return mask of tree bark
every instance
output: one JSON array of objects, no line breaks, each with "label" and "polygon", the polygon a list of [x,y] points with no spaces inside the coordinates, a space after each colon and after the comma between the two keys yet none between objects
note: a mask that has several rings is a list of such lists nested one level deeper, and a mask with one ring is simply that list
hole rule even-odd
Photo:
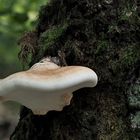
[{"label": "tree bark", "polygon": [[[70,105],[64,108],[62,112],[51,111],[43,116],[37,116],[33,115],[32,111],[24,107],[21,111],[19,123],[15,130],[11,136],[10,140],[132,140],[138,138],[134,133],[131,128],[129,104],[127,90],[128,92],[130,86],[139,78],[140,58],[139,37],[140,39],[140,6],[137,0],[128,0],[130,1],[122,0],[52,0],[49,4],[41,8],[38,21],[38,25],[34,31],[25,34],[20,40],[21,50],[19,56],[23,61],[28,63],[30,66],[37,62],[42,58],[47,56],[58,57],[60,60],[62,66],[69,65],[80,65],[89,67],[95,70],[99,78],[98,85],[94,88],[87,88],[81,89],[73,93],[74,96]],[[31,56],[31,62],[28,60]]]}]

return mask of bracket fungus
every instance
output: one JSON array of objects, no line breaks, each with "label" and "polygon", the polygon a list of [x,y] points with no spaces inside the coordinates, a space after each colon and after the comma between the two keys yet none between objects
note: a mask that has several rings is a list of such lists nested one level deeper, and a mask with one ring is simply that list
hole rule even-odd
[{"label": "bracket fungus", "polygon": [[9,101],[13,101],[18,102],[23,105],[32,110],[34,114],[39,115],[43,115],[47,113],[48,111],[53,110],[60,111],[62,110],[64,106],[69,105],[72,97],[74,95],[71,93],[81,88],[88,87],[92,87],[96,86],[98,79],[96,73],[92,70],[86,67],[80,66],[71,66],[59,67],[56,63],[52,62],[50,58],[46,58],[32,66],[29,70],[16,73],[11,75],[4,79],[0,79],[0,99],[2,102]]}]

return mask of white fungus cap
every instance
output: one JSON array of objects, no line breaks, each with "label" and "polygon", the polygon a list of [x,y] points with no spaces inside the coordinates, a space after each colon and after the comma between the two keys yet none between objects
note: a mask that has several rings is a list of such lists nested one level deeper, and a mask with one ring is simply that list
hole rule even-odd
[{"label": "white fungus cap", "polygon": [[3,102],[4,101],[14,101],[18,102],[23,105],[32,110],[34,114],[39,115],[43,115],[47,113],[48,111],[53,110],[60,111],[62,110],[64,106],[69,105],[72,97],[72,92],[73,92],[81,88],[88,87],[92,87],[96,86],[98,79],[96,73],[92,70],[86,67],[78,66],[72,66],[60,67],[50,61],[46,59],[44,62],[41,62],[36,64],[28,70],[22,72],[16,73],[4,79],[0,80],[0,96]]}]

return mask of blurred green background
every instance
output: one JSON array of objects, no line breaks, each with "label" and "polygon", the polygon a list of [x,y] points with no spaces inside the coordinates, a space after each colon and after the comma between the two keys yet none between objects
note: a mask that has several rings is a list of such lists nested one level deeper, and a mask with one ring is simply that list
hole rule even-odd
[{"label": "blurred green background", "polygon": [[22,67],[18,59],[18,53],[20,49],[20,48],[17,44],[18,40],[22,35],[25,32],[33,29],[36,23],[36,18],[37,20],[38,13],[40,6],[46,4],[48,0],[0,0],[0,78],[2,78],[10,74],[20,70],[22,69]]}]

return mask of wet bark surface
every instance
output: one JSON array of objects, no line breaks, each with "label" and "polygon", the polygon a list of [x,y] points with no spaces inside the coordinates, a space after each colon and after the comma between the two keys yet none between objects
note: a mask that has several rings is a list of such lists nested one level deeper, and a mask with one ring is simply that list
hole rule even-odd
[{"label": "wet bark surface", "polygon": [[[132,84],[139,78],[140,58],[140,48],[139,50],[140,42],[139,40],[140,36],[140,23],[139,19],[140,13],[140,9],[138,1],[128,0],[130,1],[120,0],[109,0],[111,1],[103,0],[52,0],[48,5],[41,8],[37,26],[35,30],[24,35],[20,40],[21,50],[19,56],[23,61],[28,63],[30,66],[37,62],[42,58],[48,56],[57,57],[61,62],[61,66],[72,65],[80,65],[89,67],[95,71],[99,77],[98,85],[94,88],[87,88],[81,89],[73,93],[74,95],[70,106],[65,107],[62,112],[51,111],[43,116],[34,116],[30,110],[24,107],[21,111],[20,119],[17,127],[11,136],[11,140],[132,140],[138,138],[132,130],[130,120],[129,118],[130,114],[127,92]],[[28,56],[31,56],[32,61],[29,61]]]}]

